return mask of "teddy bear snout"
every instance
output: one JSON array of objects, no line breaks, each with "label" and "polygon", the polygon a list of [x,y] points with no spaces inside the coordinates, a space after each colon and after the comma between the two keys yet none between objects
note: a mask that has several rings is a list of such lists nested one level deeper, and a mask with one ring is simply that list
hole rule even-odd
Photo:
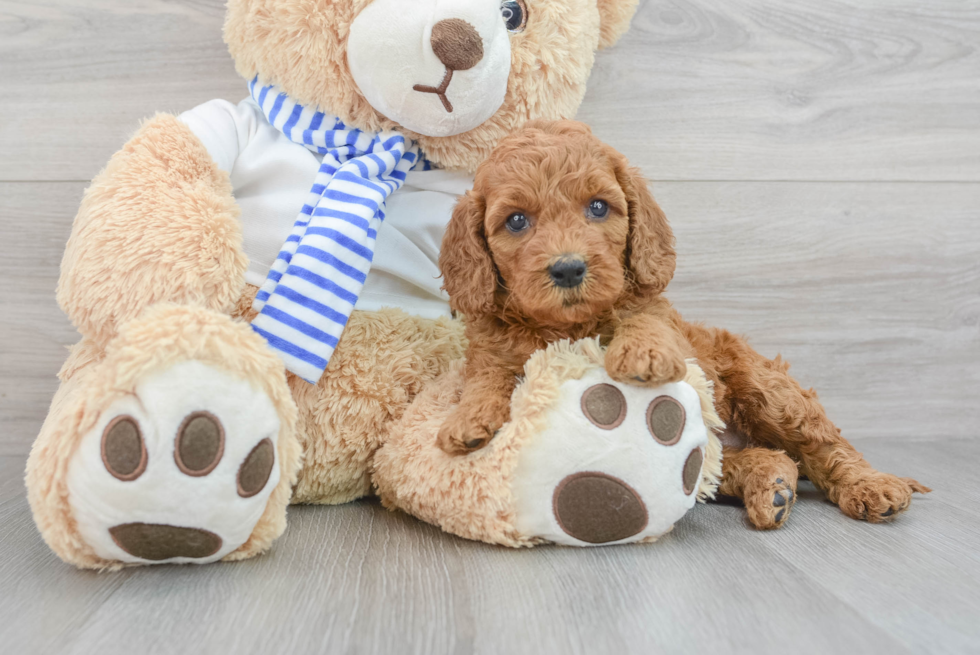
[{"label": "teddy bear snout", "polygon": [[351,74],[361,94],[376,111],[410,131],[429,137],[448,137],[471,130],[491,118],[505,102],[511,70],[511,37],[502,13],[500,0],[371,0],[351,23],[346,55]]},{"label": "teddy bear snout", "polygon": [[432,50],[443,64],[450,70],[460,71],[472,69],[484,57],[483,43],[479,34],[475,28],[464,20],[457,18],[452,18],[439,21],[433,26],[430,39]]}]

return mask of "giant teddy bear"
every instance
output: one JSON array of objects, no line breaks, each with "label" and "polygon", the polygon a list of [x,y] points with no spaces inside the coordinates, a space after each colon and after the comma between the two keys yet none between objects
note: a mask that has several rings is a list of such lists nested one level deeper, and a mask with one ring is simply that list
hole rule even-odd
[{"label": "giant teddy bear", "polygon": [[[451,316],[437,268],[441,240],[457,197],[472,185],[471,174],[502,138],[532,119],[572,118],[579,106],[597,49],[613,44],[628,27],[638,0],[228,0],[225,37],[250,96],[238,105],[215,100],[178,116],[160,114],[146,122],[87,189],[64,255],[57,299],[81,334],[58,375],[62,381],[27,463],[28,498],[42,537],[63,560],[87,568],[242,559],[264,552],[284,530],[288,503],[337,504],[376,492],[383,502],[464,537],[516,547],[547,543],[582,546],[656,540],[695,503],[719,491],[743,498],[752,524],[763,529],[781,527],[793,506],[798,463],[847,515],[879,523],[907,509],[912,491],[928,491],[914,481],[876,472],[840,438],[814,398],[789,378],[781,361],[765,362],[760,380],[712,378],[690,360],[683,379],[654,389],[621,385],[606,375],[599,341],[557,342],[530,357],[511,399],[511,419],[483,450],[454,458],[437,448],[434,437],[460,397],[465,341],[460,317]],[[748,401],[767,407],[769,423],[748,428],[761,443],[722,426],[746,427],[729,402],[714,402],[712,381],[722,396],[741,381]],[[767,441],[773,425],[799,441]],[[791,443],[796,453],[773,450],[773,443]],[[825,468],[807,467],[807,456],[818,456]]]},{"label": "giant teddy bear", "polygon": [[[583,97],[596,50],[613,44],[628,27],[638,0],[418,0],[228,0],[224,39],[251,93],[241,104],[213,101],[178,116],[160,114],[147,121],[91,184],[84,197],[63,260],[57,300],[82,335],[59,373],[61,384],[27,463],[28,495],[40,533],[60,558],[83,568],[243,559],[264,551],[284,530],[288,503],[336,504],[378,491],[383,501],[466,537],[515,546],[551,541],[579,545],[656,539],[699,497],[710,496],[719,483],[721,450],[709,384],[692,362],[685,382],[655,392],[618,387],[603,377],[598,343],[557,344],[528,362],[527,381],[515,394],[515,419],[489,449],[453,460],[433,446],[433,431],[459,394],[463,333],[440,288],[437,251],[456,198],[472,184],[471,173],[501,138],[531,119],[571,118]],[[586,457],[602,442],[612,470],[637,481],[576,471],[561,429],[542,420],[549,412],[581,425]],[[610,522],[608,503],[630,510]],[[561,489],[536,496],[537,485],[555,485]],[[628,403],[651,408],[625,416]]]}]

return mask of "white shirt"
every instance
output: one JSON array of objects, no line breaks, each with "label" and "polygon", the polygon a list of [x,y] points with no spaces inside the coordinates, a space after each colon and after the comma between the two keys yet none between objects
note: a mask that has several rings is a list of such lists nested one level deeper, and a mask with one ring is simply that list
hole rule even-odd
[{"label": "white shirt", "polygon": [[[245,281],[256,286],[261,286],[291,230],[316,176],[322,157],[301,145],[295,144],[268,122],[255,102],[249,98],[236,105],[223,100],[213,100],[181,115],[181,119],[202,142],[219,168],[229,173],[236,201],[241,210],[245,253],[250,259]],[[438,257],[441,241],[457,198],[472,186],[474,177],[465,173],[435,170],[409,172],[404,186],[389,197],[386,203],[386,218],[379,231],[372,266],[356,306],[357,310],[375,311],[383,307],[393,307],[428,318],[450,315],[448,297],[440,288]]]}]

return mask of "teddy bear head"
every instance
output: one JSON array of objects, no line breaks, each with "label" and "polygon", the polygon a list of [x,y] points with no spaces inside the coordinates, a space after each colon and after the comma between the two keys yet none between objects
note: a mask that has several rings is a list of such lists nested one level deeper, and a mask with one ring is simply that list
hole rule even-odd
[{"label": "teddy bear head", "polygon": [[277,85],[295,100],[337,116],[350,127],[370,131],[396,129],[417,140],[429,160],[446,168],[474,170],[499,140],[532,119],[572,118],[581,103],[597,49],[613,44],[628,27],[639,0],[229,0],[224,36],[241,75]]}]

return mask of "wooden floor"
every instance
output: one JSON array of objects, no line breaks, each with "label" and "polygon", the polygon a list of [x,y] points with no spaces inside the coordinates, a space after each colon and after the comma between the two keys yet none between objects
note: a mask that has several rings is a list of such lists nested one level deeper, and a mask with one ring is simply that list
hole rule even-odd
[{"label": "wooden floor", "polygon": [[58,382],[54,376],[76,335],[52,299],[61,253],[85,185],[144,118],[157,110],[180,111],[216,96],[238,101],[246,93],[220,40],[223,0],[0,0],[0,275],[5,282],[0,308],[0,652],[9,653],[305,652],[384,653],[788,652],[980,653],[980,499],[974,466],[980,464],[980,43],[980,3],[958,0],[643,0],[632,30],[616,48],[600,54],[580,117],[645,171],[678,236],[679,268],[669,294],[687,317],[745,332],[764,355],[784,354],[803,385],[817,387],[832,417],[876,467],[919,479],[936,489],[891,526],[856,524],[805,487],[788,527],[774,533],[754,533],[734,505],[699,506],[657,545],[585,550],[550,548],[516,552],[460,540],[369,501],[336,508],[291,508],[288,532],[267,556],[239,564],[143,569],[100,575],[69,569],[48,552],[32,523],[21,481],[24,461]]}]

